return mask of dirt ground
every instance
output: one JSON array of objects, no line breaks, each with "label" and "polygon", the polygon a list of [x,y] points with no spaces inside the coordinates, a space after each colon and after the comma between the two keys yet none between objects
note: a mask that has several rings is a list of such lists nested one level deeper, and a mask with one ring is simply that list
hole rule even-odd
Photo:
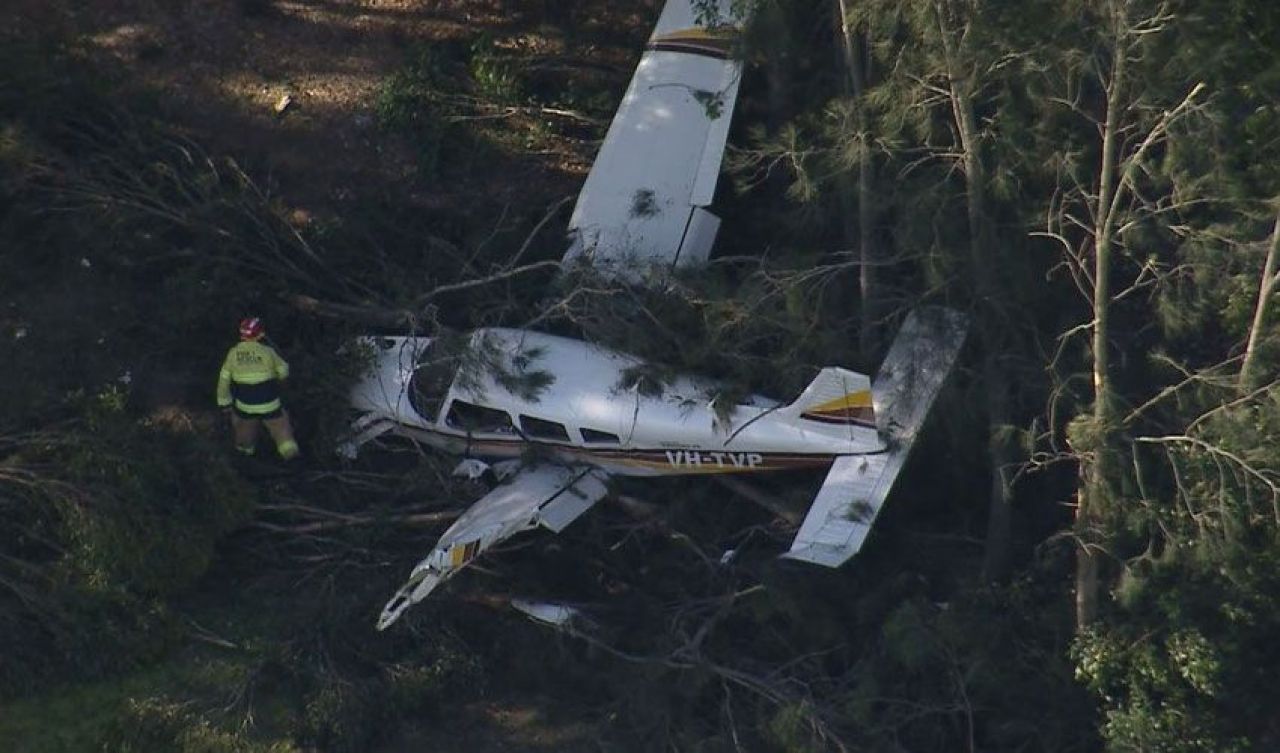
[{"label": "dirt ground", "polygon": [[7,0],[0,11],[0,37],[55,40],[89,56],[128,87],[157,97],[165,117],[189,130],[192,138],[213,153],[230,155],[244,163],[302,216],[341,210],[344,201],[371,193],[431,209],[475,209],[475,205],[551,200],[575,191],[584,178],[605,122],[599,122],[576,138],[558,138],[536,150],[510,153],[507,164],[440,185],[416,180],[414,148],[404,138],[379,127],[374,107],[380,86],[419,48],[491,34],[497,45],[542,68],[602,75],[621,92],[658,9],[656,0],[616,3],[594,0],[572,3],[543,0]]}]

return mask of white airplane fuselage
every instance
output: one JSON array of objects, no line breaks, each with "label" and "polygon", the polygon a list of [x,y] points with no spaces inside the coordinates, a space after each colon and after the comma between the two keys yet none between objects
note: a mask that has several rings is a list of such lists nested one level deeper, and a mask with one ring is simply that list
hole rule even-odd
[{"label": "white airplane fuselage", "polygon": [[885,445],[870,419],[870,391],[863,376],[847,372],[852,392],[868,406],[854,419],[847,408],[818,411],[753,394],[725,411],[714,406],[717,382],[689,375],[666,380],[660,389],[643,390],[633,377],[644,364],[634,356],[577,340],[527,330],[492,328],[475,331],[466,342],[464,358],[433,353],[433,337],[368,337],[375,352],[373,369],[353,392],[353,405],[361,414],[355,446],[381,433],[395,433],[450,453],[498,460],[538,452],[561,463],[595,465],[614,475],[642,476],[756,472],[827,466],[838,456],[882,452]]}]

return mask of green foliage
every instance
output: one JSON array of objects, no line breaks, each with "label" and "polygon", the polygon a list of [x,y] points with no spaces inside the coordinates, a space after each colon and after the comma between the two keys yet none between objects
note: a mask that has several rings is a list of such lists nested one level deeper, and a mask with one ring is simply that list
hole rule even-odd
[{"label": "green foliage", "polygon": [[132,700],[101,748],[104,753],[148,753],[162,750],[177,753],[298,753],[299,748],[288,742],[261,743],[253,741],[240,733],[226,730],[214,724],[193,710],[189,705],[161,698],[147,698],[139,700]]},{"label": "green foliage", "polygon": [[691,373],[715,378],[699,397],[709,400],[719,393],[731,399],[754,392],[781,398],[793,397],[809,383],[819,368],[834,364],[857,365],[854,340],[844,327],[816,327],[817,317],[844,313],[851,300],[841,294],[840,263],[818,272],[805,267],[805,259],[791,260],[797,267],[769,267],[745,274],[717,268],[688,274],[682,285],[668,290],[636,288],[598,280],[588,273],[580,281],[590,294],[576,296],[562,316],[578,332],[585,332],[586,338],[638,356],[646,363],[625,370],[614,389],[639,389],[645,395],[660,394],[678,375]]},{"label": "green foliage", "polygon": [[380,123],[386,128],[407,134],[412,140],[418,155],[418,169],[425,178],[435,178],[441,173],[442,162],[453,142],[461,136],[447,120],[448,111],[444,101],[446,74],[442,54],[432,47],[424,47],[419,49],[405,66],[381,84],[376,100],[375,109]]},{"label": "green foliage", "polygon": [[[1275,516],[1274,493],[1267,480],[1276,472],[1276,446],[1280,439],[1280,414],[1272,397],[1267,395],[1216,411],[1197,423],[1192,440],[1167,447],[1163,458],[1176,481],[1165,497],[1150,499],[1128,511],[1133,524],[1148,532],[1147,551],[1129,560],[1114,611],[1073,646],[1077,677],[1100,699],[1106,719],[1102,729],[1111,751],[1236,751],[1266,749],[1274,743],[1277,734],[1263,718],[1279,701],[1270,674],[1279,657],[1271,637],[1280,627],[1280,612],[1274,595],[1280,592],[1280,520]],[[1222,397],[1206,395],[1213,405]]]},{"label": "green foliage", "polygon": [[555,382],[555,375],[541,366],[545,350],[540,347],[520,347],[514,352],[507,349],[511,343],[494,336],[465,336],[452,332],[441,332],[429,355],[433,363],[454,364],[454,388],[478,398],[482,397],[486,379],[491,379],[504,389],[526,400],[537,401],[544,390]]},{"label": "green foliage", "polygon": [[815,734],[810,723],[812,711],[803,702],[779,707],[767,722],[767,733],[770,740],[777,749],[795,753],[820,753],[828,748]]},{"label": "green foliage", "polygon": [[406,135],[417,149],[419,174],[425,179],[436,179],[457,170],[470,170],[478,157],[483,157],[488,142],[483,127],[477,129],[476,111],[485,107],[515,104],[525,97],[524,87],[511,56],[501,53],[492,36],[482,33],[465,49],[446,43],[419,47],[412,52],[406,64],[380,84],[375,106],[378,119],[383,128]]},{"label": "green foliage", "polygon": [[477,692],[485,686],[481,662],[464,647],[443,636],[412,656],[389,660],[375,672],[355,676],[321,673],[314,678],[298,717],[296,737],[304,744],[335,753],[360,753],[384,738],[401,718],[435,716],[448,699]]},{"label": "green foliage", "polygon": [[377,698],[371,695],[370,688],[335,679],[310,696],[302,715],[299,736],[306,744],[337,753],[355,753],[368,749],[378,735],[381,709]]},{"label": "green foliage", "polygon": [[509,104],[517,102],[522,98],[522,85],[518,74],[509,59],[500,53],[493,37],[487,34],[482,34],[471,43],[468,67],[477,95],[483,99],[500,104]]},{"label": "green foliage", "polygon": [[696,89],[692,91],[692,95],[697,102],[703,107],[707,117],[712,120],[718,119],[723,115],[725,106],[725,99],[724,92]]},{"label": "green foliage", "polygon": [[19,474],[0,477],[0,494],[12,493],[14,503],[0,540],[15,557],[7,567],[24,585],[15,589],[21,600],[9,603],[14,619],[0,620],[0,628],[20,659],[2,666],[0,688],[18,688],[31,664],[43,664],[50,680],[73,666],[83,676],[92,677],[156,657],[172,643],[174,625],[163,600],[188,591],[207,572],[220,538],[249,519],[256,494],[232,469],[222,448],[181,422],[162,423],[140,420],[126,411],[123,391],[111,386],[98,394],[76,396],[73,402],[80,419],[74,430],[38,435],[4,461]]},{"label": "green foliage", "polygon": [[433,711],[450,698],[455,688],[465,687],[474,692],[483,690],[486,685],[484,667],[477,656],[468,652],[464,646],[442,641],[436,653],[421,663],[397,662],[383,668],[382,675],[387,687],[387,701],[393,715],[414,714]]},{"label": "green foliage", "polygon": [[[1077,677],[1103,701],[1106,718],[1102,731],[1111,751],[1241,751],[1254,749],[1249,739],[1257,740],[1257,710],[1274,703],[1273,692],[1258,685],[1256,662],[1275,652],[1261,644],[1261,631],[1275,630],[1275,609],[1268,606],[1259,614],[1257,596],[1241,592],[1242,583],[1196,574],[1199,567],[1167,563],[1144,587],[1146,599],[1135,600],[1124,623],[1109,621],[1103,628],[1080,637],[1073,648]],[[1170,577],[1179,577],[1177,600],[1194,599],[1201,604],[1175,604],[1158,597],[1151,601],[1160,583],[1169,584]],[[1263,624],[1224,624],[1224,618],[1230,614],[1267,615]],[[1210,593],[1223,600],[1214,611],[1207,602]]]},{"label": "green foliage", "polygon": [[[217,539],[249,518],[256,494],[229,465],[229,458],[208,439],[176,427],[141,424],[125,410],[123,392],[114,387],[82,399],[85,427],[62,446],[50,446],[41,462],[64,467],[64,481],[73,492],[53,497],[68,551],[62,563],[71,580],[95,591],[126,591],[142,596],[160,596],[185,590],[207,570]],[[92,489],[91,501],[81,495]]]}]

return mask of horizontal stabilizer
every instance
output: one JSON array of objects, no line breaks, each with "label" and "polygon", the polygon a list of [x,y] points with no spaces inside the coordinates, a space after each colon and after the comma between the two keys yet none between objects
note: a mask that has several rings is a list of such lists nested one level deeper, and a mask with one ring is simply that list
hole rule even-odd
[{"label": "horizontal stabilizer", "polygon": [[878,427],[888,436],[888,449],[879,454],[837,457],[785,558],[806,561],[829,567],[838,567],[858,552],[900,472],[936,398],[956,360],[967,330],[967,318],[958,312],[938,307],[924,307],[910,312],[871,387]]},{"label": "horizontal stabilizer", "polygon": [[808,561],[828,567],[839,567],[860,549],[896,476],[896,470],[887,474],[891,452],[873,455],[840,457],[834,462],[789,551],[784,558]]}]

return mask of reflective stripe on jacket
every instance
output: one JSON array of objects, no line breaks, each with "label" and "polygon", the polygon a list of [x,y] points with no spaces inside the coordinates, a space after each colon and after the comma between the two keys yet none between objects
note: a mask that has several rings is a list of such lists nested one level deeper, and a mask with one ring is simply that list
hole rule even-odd
[{"label": "reflective stripe on jacket", "polygon": [[289,376],[289,366],[273,348],[257,341],[242,341],[229,350],[220,371],[217,388],[217,403],[220,408],[234,405],[237,410],[247,414],[267,414],[280,409],[279,382]]}]

